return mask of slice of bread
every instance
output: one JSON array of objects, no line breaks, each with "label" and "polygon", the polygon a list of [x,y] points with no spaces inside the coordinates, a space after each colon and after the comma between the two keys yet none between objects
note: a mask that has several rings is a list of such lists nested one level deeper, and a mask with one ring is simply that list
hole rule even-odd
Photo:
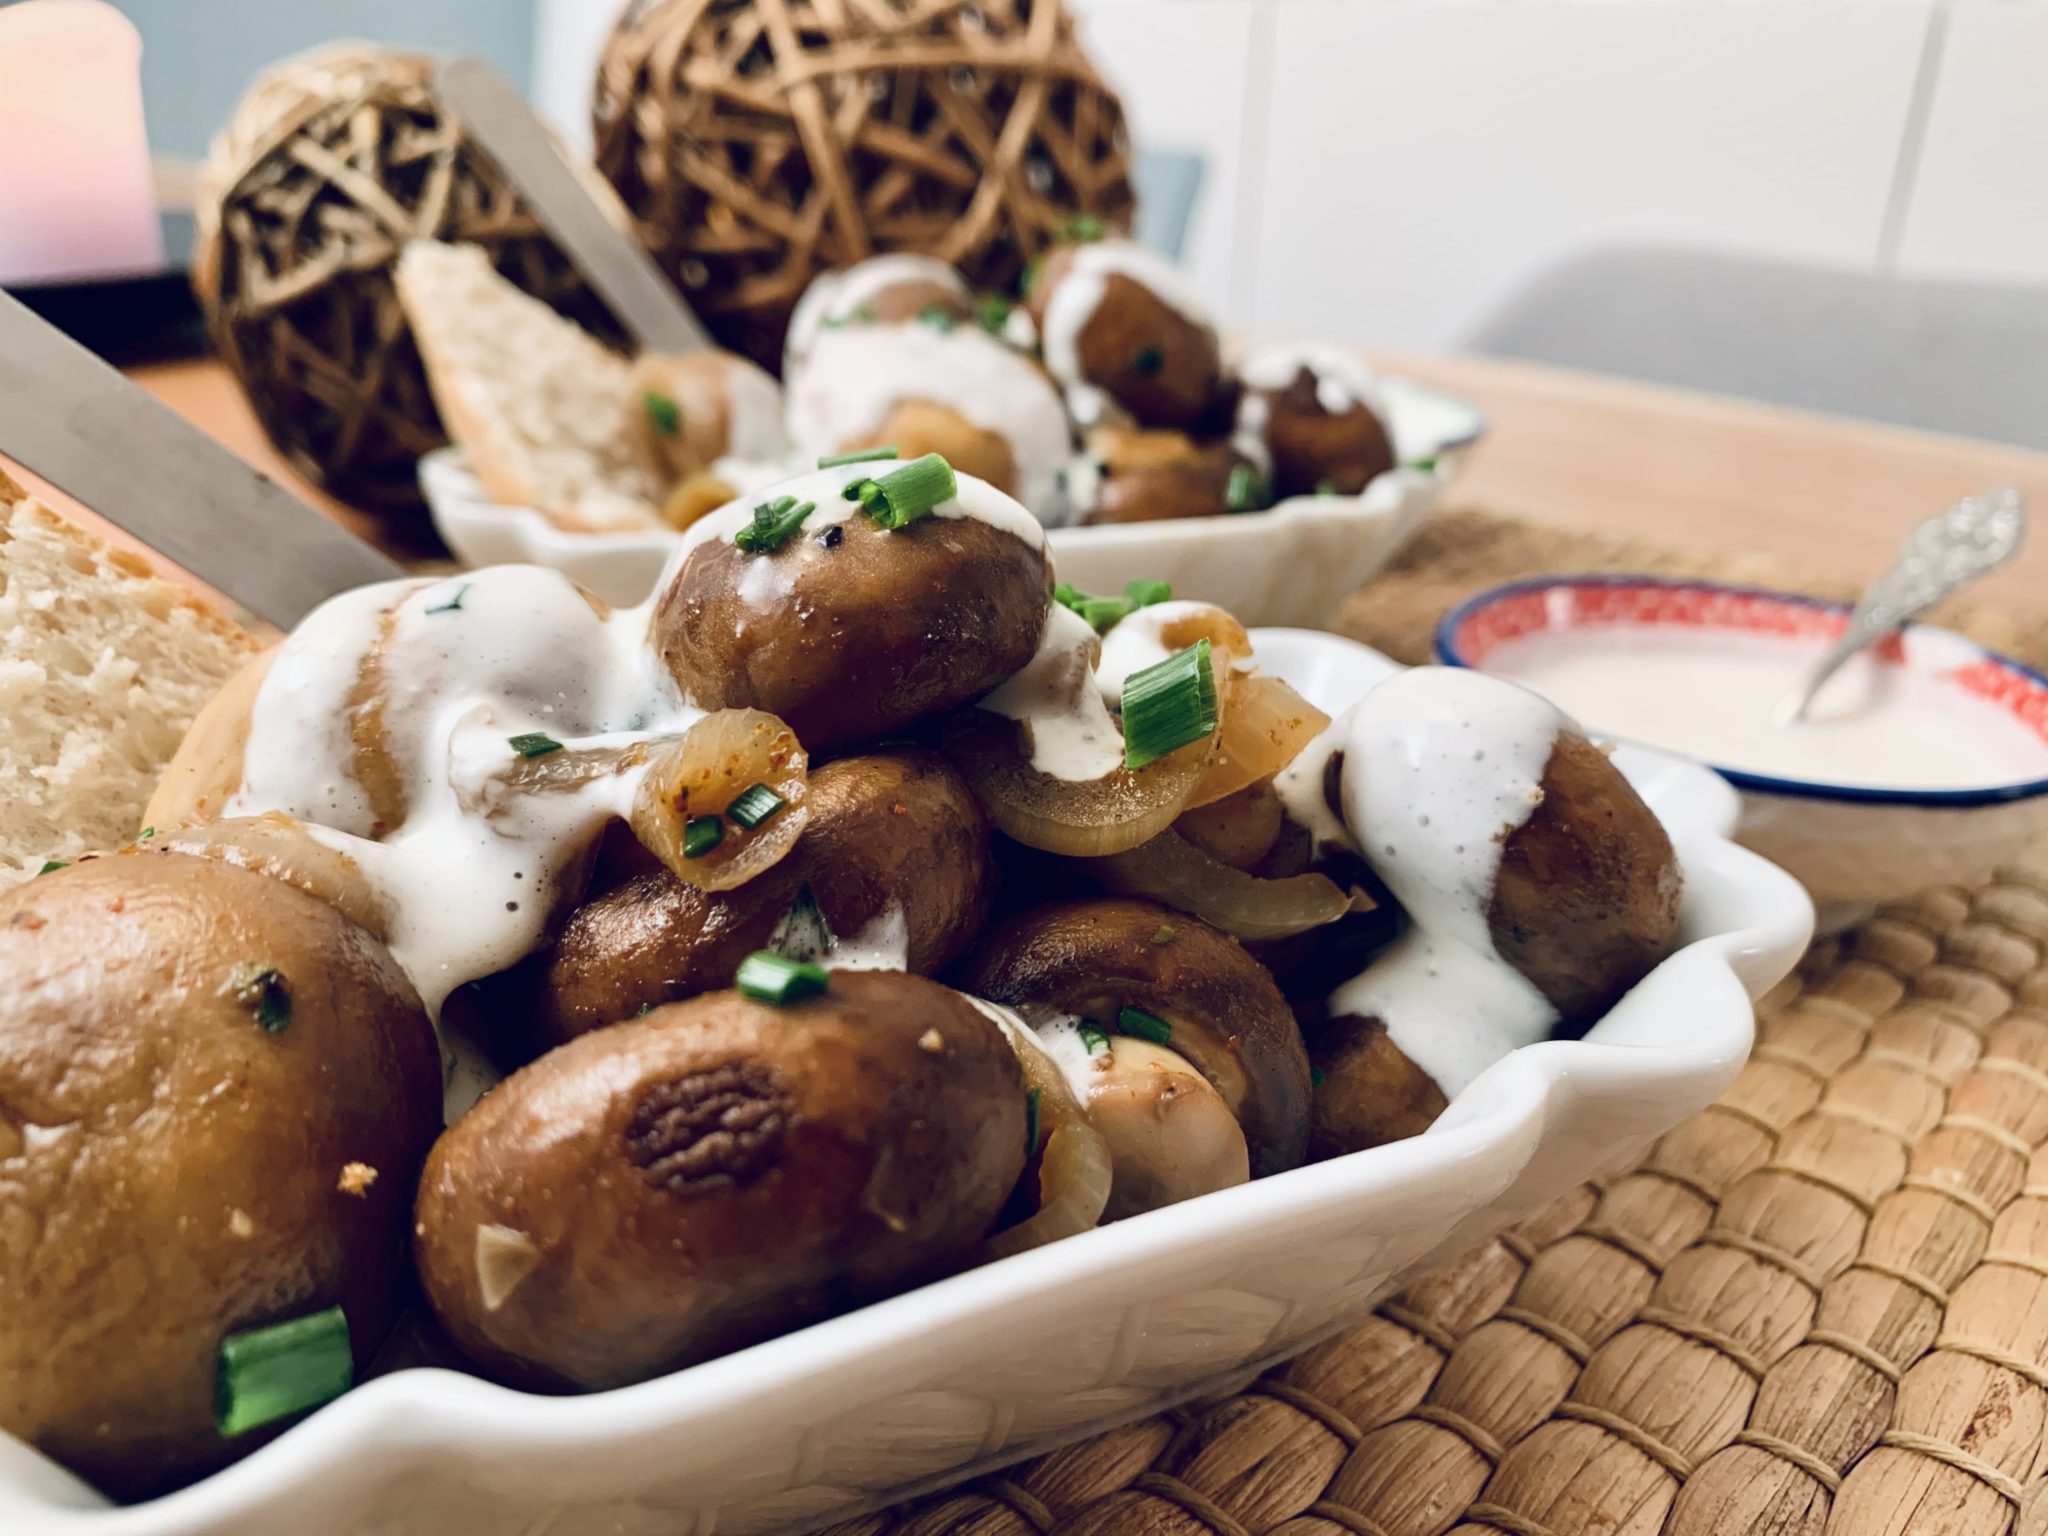
[{"label": "slice of bread", "polygon": [[258,648],[258,642],[191,593],[154,575],[141,558],[113,548],[52,512],[0,473],[0,716],[8,727],[0,736],[0,889],[37,874],[47,861],[68,862],[82,853],[119,846],[135,837],[145,804],[194,715]]},{"label": "slice of bread", "polygon": [[492,499],[504,505],[533,507],[563,527],[592,530],[656,526],[664,486],[640,447],[633,423],[629,364],[573,323],[500,276],[481,247],[417,241],[408,244],[395,269],[396,285],[444,422]]}]

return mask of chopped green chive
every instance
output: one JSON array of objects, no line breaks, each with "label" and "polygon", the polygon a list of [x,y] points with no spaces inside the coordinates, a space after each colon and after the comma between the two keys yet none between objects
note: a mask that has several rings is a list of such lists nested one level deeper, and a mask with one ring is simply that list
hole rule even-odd
[{"label": "chopped green chive", "polygon": [[1318,1066],[1311,1066],[1310,1079],[1312,1087],[1320,1087],[1326,1079],[1325,1070]]},{"label": "chopped green chive", "polygon": [[1075,242],[1092,242],[1104,239],[1107,232],[1106,226],[1100,217],[1092,214],[1079,214],[1068,219],[1060,230],[1060,239]]},{"label": "chopped green chive", "polygon": [[641,404],[647,419],[656,432],[663,436],[673,438],[680,435],[682,424],[682,414],[678,402],[670,396],[654,391],[643,392]]},{"label": "chopped green chive", "polygon": [[523,758],[532,759],[563,749],[563,744],[544,733],[532,732],[509,737],[509,744]]},{"label": "chopped green chive", "polygon": [[918,314],[917,320],[943,334],[954,330],[958,322],[957,316],[946,306],[937,302],[925,306]]},{"label": "chopped green chive", "polygon": [[726,815],[743,829],[752,830],[776,814],[786,803],[782,797],[761,782],[748,787],[728,805]]},{"label": "chopped green chive", "polygon": [[892,444],[837,455],[820,457],[816,466],[821,470],[859,463],[894,459],[899,457],[899,448]]},{"label": "chopped green chive", "polygon": [[460,611],[462,607],[463,599],[471,587],[471,583],[465,583],[456,589],[452,596],[444,602],[424,609],[426,614],[432,615]]},{"label": "chopped green chive", "polygon": [[1225,500],[1227,509],[1232,512],[1243,512],[1257,509],[1263,502],[1263,490],[1258,477],[1250,465],[1240,463],[1232,468],[1226,486]]},{"label": "chopped green chive", "polygon": [[743,552],[751,554],[773,553],[783,546],[817,507],[814,501],[798,502],[793,496],[783,496],[754,507],[751,522],[735,533],[734,542]]},{"label": "chopped green chive", "polygon": [[740,965],[735,977],[735,986],[746,998],[777,1005],[785,1005],[825,992],[829,974],[817,964],[792,960],[770,951],[758,951],[748,956]]},{"label": "chopped green chive", "polygon": [[147,841],[155,837],[156,833],[156,828],[152,825],[142,829],[138,836],[137,841]]},{"label": "chopped green chive", "polygon": [[1113,597],[1099,597],[1083,592],[1067,583],[1059,583],[1054,590],[1054,600],[1082,617],[1098,633],[1105,632],[1130,613],[1131,607],[1124,599]]},{"label": "chopped green chive", "polygon": [[1165,360],[1163,351],[1155,346],[1147,346],[1139,350],[1131,359],[1130,372],[1140,378],[1154,378],[1162,371]]},{"label": "chopped green chive", "polygon": [[1001,335],[1005,331],[1014,305],[1000,296],[991,294],[983,297],[976,306],[976,319],[983,328],[994,334]]},{"label": "chopped green chive", "polygon": [[240,967],[230,976],[230,986],[235,1000],[252,1013],[260,1026],[273,1035],[282,1032],[290,1022],[292,1007],[291,995],[284,977],[275,969],[251,964]]},{"label": "chopped green chive", "polygon": [[340,1397],[353,1383],[353,1361],[346,1318],[339,1307],[331,1308],[269,1327],[248,1330],[229,1335],[220,1344],[217,1361],[214,1408],[217,1431],[224,1438],[232,1438]]},{"label": "chopped green chive", "polygon": [[957,479],[949,463],[941,456],[932,452],[875,480],[865,480],[848,487],[849,499],[857,499],[866,515],[884,529],[898,530],[926,516],[958,493]]},{"label": "chopped green chive", "polygon": [[1025,1118],[1026,1126],[1025,1149],[1027,1158],[1035,1156],[1040,1147],[1040,1106],[1041,1090],[1034,1088],[1028,1091],[1025,1097]]},{"label": "chopped green chive", "polygon": [[1169,601],[1172,597],[1172,586],[1163,580],[1140,578],[1127,582],[1124,589],[1124,599],[1133,610]]},{"label": "chopped green chive", "polygon": [[1326,477],[1318,481],[1314,491],[1317,496],[1333,496],[1341,494],[1337,483],[1332,479]]},{"label": "chopped green chive", "polygon": [[1020,299],[1028,299],[1042,276],[1043,266],[1043,258],[1035,258],[1026,264],[1020,275],[1019,286]]},{"label": "chopped green chive", "polygon": [[1091,1021],[1083,1020],[1078,1024],[1078,1034],[1090,1056],[1101,1054],[1110,1048],[1109,1035]]},{"label": "chopped green chive", "polygon": [[1438,458],[1431,456],[1416,461],[1408,467],[1421,473],[1428,474],[1434,474],[1438,467]]},{"label": "chopped green chive", "polygon": [[1174,655],[1130,675],[1125,682],[1122,694],[1126,766],[1134,770],[1214,733],[1218,722],[1216,693],[1209,640],[1205,638]]},{"label": "chopped green chive", "polygon": [[1151,935],[1150,942],[1156,946],[1162,946],[1172,942],[1176,936],[1175,931],[1170,925],[1163,924]]},{"label": "chopped green chive", "polygon": [[47,875],[62,869],[69,867],[69,861],[47,860],[38,871],[38,876]]},{"label": "chopped green chive", "polygon": [[645,1016],[653,1011],[655,1005],[651,1002],[643,1002],[636,1011],[635,1016],[636,1018]]},{"label": "chopped green chive", "polygon": [[1170,1024],[1159,1016],[1127,1004],[1120,1009],[1117,1024],[1120,1032],[1160,1045],[1170,1044],[1172,1032]]},{"label": "chopped green chive", "polygon": [[723,823],[717,815],[689,819],[684,826],[684,858],[692,859],[704,856],[719,846],[723,838]]}]

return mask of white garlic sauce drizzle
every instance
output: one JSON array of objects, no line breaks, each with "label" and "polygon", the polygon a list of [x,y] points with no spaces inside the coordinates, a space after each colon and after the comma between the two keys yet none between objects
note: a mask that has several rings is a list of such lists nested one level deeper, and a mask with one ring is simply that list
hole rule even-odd
[{"label": "white garlic sauce drizzle", "polygon": [[952,409],[971,424],[1006,440],[1015,462],[1018,499],[1053,526],[1065,518],[1065,470],[1073,454],[1072,432],[1057,389],[1035,363],[970,320],[943,327],[912,320],[896,324],[863,324],[819,331],[789,375],[787,399],[788,427],[799,453],[825,457],[875,440],[898,405],[919,400]]},{"label": "white garlic sauce drizzle", "polygon": [[853,970],[906,970],[908,959],[908,931],[905,913],[898,903],[891,901],[856,933],[843,938],[835,938],[827,950],[826,961],[833,968]]},{"label": "white garlic sauce drizzle", "polygon": [[785,341],[785,376],[793,375],[820,334],[830,329],[856,324],[881,293],[900,285],[928,283],[948,289],[965,304],[972,302],[972,292],[962,272],[934,257],[905,253],[888,253],[816,277],[804,290],[791,314]]},{"label": "white garlic sauce drizzle", "polygon": [[1032,767],[1039,773],[1068,782],[1090,782],[1118,771],[1124,766],[1124,739],[1104,699],[1095,668],[1102,644],[1088,623],[1062,604],[1050,605],[1036,652],[1026,666],[982,699],[978,707],[1027,725],[1030,737]]},{"label": "white garlic sauce drizzle", "polygon": [[1329,415],[1343,414],[1362,404],[1384,420],[1387,412],[1377,377],[1364,358],[1350,349],[1326,343],[1293,341],[1261,344],[1248,351],[1238,364],[1237,375],[1249,391],[1281,391],[1291,386],[1302,369],[1307,368],[1315,379],[1318,404]]},{"label": "white garlic sauce drizzle", "polygon": [[[231,817],[280,812],[306,823],[315,839],[351,857],[393,913],[389,947],[434,1016],[456,987],[511,965],[538,943],[557,889],[608,821],[626,817],[645,765],[600,774],[576,787],[515,791],[505,782],[523,760],[512,738],[539,733],[571,754],[673,737],[701,715],[681,697],[647,644],[645,609],[599,613],[566,576],[540,567],[506,565],[439,581],[397,581],[345,593],[316,609],[285,641],[252,709],[242,785],[226,809]],[[375,654],[389,761],[406,801],[400,824],[380,827],[355,772],[355,749],[346,722],[366,659]]]},{"label": "white garlic sauce drizzle", "polygon": [[1040,329],[1041,351],[1047,369],[1064,390],[1075,421],[1087,429],[1117,414],[1106,392],[1084,378],[1079,355],[1079,342],[1105,296],[1110,277],[1122,275],[1141,285],[1195,326],[1213,331],[1205,306],[1182,272],[1162,256],[1129,240],[1101,240],[1078,246],[1045,304]]},{"label": "white garlic sauce drizzle", "polygon": [[[1206,615],[1219,615],[1223,621],[1232,622],[1229,615],[1212,604],[1193,600],[1170,600],[1141,608],[1116,623],[1103,638],[1101,660],[1096,673],[1098,689],[1111,706],[1121,709],[1123,689],[1131,675],[1168,659],[1187,647],[1168,645],[1164,632],[1178,622],[1201,619]],[[1256,670],[1255,658],[1243,657],[1229,663],[1233,675],[1244,675]],[[1219,655],[1211,663],[1219,671],[1226,664]]]},{"label": "white garlic sauce drizzle", "polygon": [[[1381,1018],[1394,1045],[1452,1098],[1510,1050],[1548,1037],[1557,1013],[1539,991],[1496,952],[1487,913],[1506,840],[1542,802],[1541,779],[1558,736],[1575,729],[1564,715],[1533,693],[1477,671],[1422,666],[1386,678],[1316,741],[1342,749],[1340,801],[1347,833],[1408,914],[1409,926],[1392,947],[1329,997],[1330,1013]],[[1302,764],[1319,788],[1327,750],[1316,764]]]}]

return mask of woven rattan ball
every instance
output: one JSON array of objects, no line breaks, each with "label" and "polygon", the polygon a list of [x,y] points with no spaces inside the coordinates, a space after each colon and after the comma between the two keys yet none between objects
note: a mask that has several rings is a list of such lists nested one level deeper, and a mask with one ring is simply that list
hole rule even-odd
[{"label": "woven rattan ball", "polygon": [[816,273],[884,251],[916,251],[940,256],[985,288],[1005,290],[1075,216],[1090,213],[1112,227],[1128,227],[1134,204],[1122,107],[1082,50],[1060,0],[632,0],[610,39],[600,66],[594,109],[598,164],[639,219],[644,241],[724,344],[776,367],[790,308]]},{"label": "woven rattan ball", "polygon": [[212,148],[196,198],[200,236],[192,277],[220,351],[244,386],[269,437],[305,474],[344,499],[374,509],[408,513],[419,507],[415,461],[446,440],[390,277],[393,263],[408,239],[426,237],[481,243],[515,283],[607,337],[617,337],[609,315],[488,160],[477,152],[434,98],[431,60],[359,44],[341,44],[283,62],[259,77]]}]

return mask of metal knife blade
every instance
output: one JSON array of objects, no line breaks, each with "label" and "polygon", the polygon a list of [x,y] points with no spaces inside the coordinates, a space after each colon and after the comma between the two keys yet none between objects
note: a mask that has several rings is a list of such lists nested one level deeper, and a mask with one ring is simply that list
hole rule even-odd
[{"label": "metal knife blade", "polygon": [[345,589],[406,574],[397,564],[265,477],[9,295],[0,291],[0,450],[267,621],[287,629],[325,599]]},{"label": "metal knife blade", "polygon": [[711,350],[716,344],[638,243],[607,216],[558,149],[547,129],[516,89],[494,66],[477,57],[457,57],[438,66],[437,82],[442,101],[459,115],[478,144],[498,165],[542,223],[644,349],[670,354]]}]

